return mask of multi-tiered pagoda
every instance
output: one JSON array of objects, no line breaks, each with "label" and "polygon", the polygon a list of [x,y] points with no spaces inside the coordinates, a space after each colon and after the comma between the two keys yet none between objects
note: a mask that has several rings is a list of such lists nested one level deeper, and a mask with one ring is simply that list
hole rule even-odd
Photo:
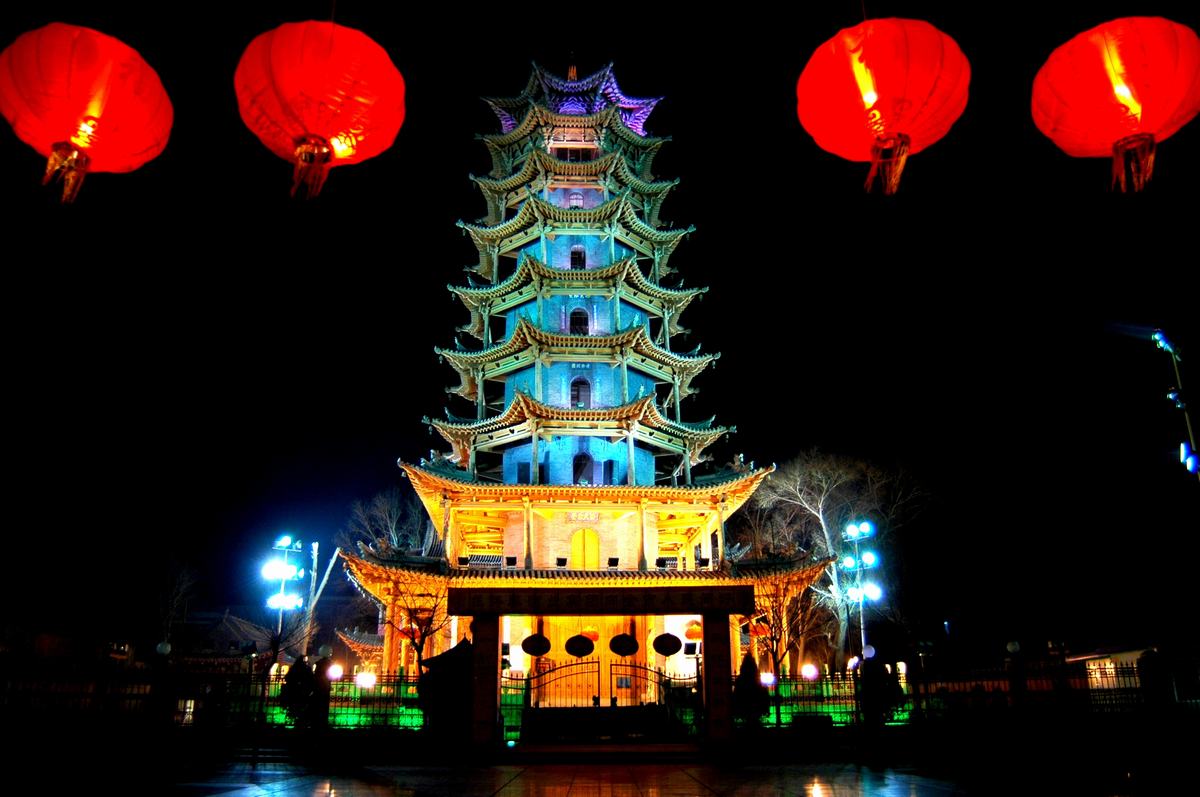
[{"label": "multi-tiered pagoda", "polygon": [[[517,97],[486,100],[499,118],[503,132],[482,136],[493,160],[489,176],[474,178],[487,201],[488,215],[475,223],[458,223],[478,248],[478,262],[468,266],[468,285],[450,287],[470,316],[460,331],[477,341],[436,349],[460,379],[448,392],[465,400],[442,419],[424,419],[444,440],[446,449],[417,464],[401,463],[439,534],[420,556],[366,551],[345,557],[352,578],[383,605],[386,617],[381,667],[387,672],[412,671],[416,644],[428,658],[469,634],[475,644],[476,735],[482,742],[496,725],[497,697],[478,683],[516,682],[575,662],[595,660],[598,676],[579,686],[589,705],[616,706],[645,702],[647,686],[634,677],[609,677],[614,666],[689,675],[703,662],[711,734],[721,735],[733,660],[739,653],[736,620],[755,613],[755,587],[764,576],[726,561],[726,523],[771,469],[735,464],[702,474],[707,448],[733,428],[683,417],[694,379],[719,355],[676,350],[683,311],[708,288],[678,288],[671,254],[691,230],[664,228],[659,210],[676,181],[656,180],[652,174],[653,157],[667,139],[646,135],[644,125],[657,100],[624,96],[609,67],[583,79],[555,77],[535,65],[527,86]],[[445,630],[426,642],[414,628],[414,615],[428,618],[439,611],[449,615]],[[806,569],[797,589],[820,571]]]}]

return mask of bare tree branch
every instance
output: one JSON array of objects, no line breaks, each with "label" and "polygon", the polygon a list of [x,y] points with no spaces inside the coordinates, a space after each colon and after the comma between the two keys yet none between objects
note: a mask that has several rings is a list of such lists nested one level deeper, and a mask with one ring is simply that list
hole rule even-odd
[{"label": "bare tree branch", "polygon": [[[840,569],[837,561],[845,551],[843,530],[849,522],[872,521],[878,531],[874,545],[886,546],[890,537],[917,513],[925,495],[905,473],[885,471],[861,460],[823,453],[813,449],[782,465],[757,491],[744,518],[750,537],[759,541],[770,540],[770,545],[762,545],[764,555],[803,551],[818,560],[832,559],[820,581],[795,605],[780,606],[776,623],[788,631],[788,646],[805,646],[827,638],[832,644],[836,664],[840,666],[857,601],[850,599],[851,576]],[[889,601],[888,610],[893,617],[900,617],[895,601]]]},{"label": "bare tree branch", "polygon": [[358,550],[360,546],[382,555],[407,552],[420,546],[425,535],[425,527],[429,522],[428,517],[415,493],[411,489],[403,492],[397,487],[389,487],[366,502],[355,502],[351,508],[351,515],[345,527],[335,538],[336,544],[347,550]]}]

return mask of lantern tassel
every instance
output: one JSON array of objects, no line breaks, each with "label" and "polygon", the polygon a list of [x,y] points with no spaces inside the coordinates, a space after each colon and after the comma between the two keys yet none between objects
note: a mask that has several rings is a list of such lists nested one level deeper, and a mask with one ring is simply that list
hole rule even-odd
[{"label": "lantern tassel", "polygon": [[48,159],[42,184],[47,186],[52,180],[63,182],[62,204],[69,204],[74,201],[83,183],[91,159],[86,154],[69,142],[65,141],[53,144]]},{"label": "lantern tassel", "polygon": [[1143,133],[1122,138],[1113,144],[1113,187],[1119,186],[1120,192],[1141,192],[1152,177],[1155,157],[1156,142],[1153,134]]},{"label": "lantern tassel", "polygon": [[872,155],[871,164],[864,188],[867,192],[871,191],[878,176],[885,195],[894,195],[898,189],[902,173],[909,153],[910,139],[903,133],[877,137],[872,146]]},{"label": "lantern tassel", "polygon": [[294,198],[298,190],[303,187],[302,196],[310,199],[318,196],[326,180],[332,157],[332,151],[327,141],[320,136],[310,134],[296,139],[295,164],[291,194]]}]

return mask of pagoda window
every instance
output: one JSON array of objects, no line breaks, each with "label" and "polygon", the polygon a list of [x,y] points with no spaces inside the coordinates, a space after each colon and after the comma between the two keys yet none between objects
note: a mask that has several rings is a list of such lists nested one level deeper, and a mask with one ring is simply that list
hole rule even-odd
[{"label": "pagoda window", "polygon": [[517,473],[516,484],[530,484],[530,479],[531,471],[530,464],[525,462],[519,462],[517,465]]},{"label": "pagoda window", "polygon": [[555,147],[552,153],[554,157],[560,160],[568,162],[584,162],[594,160],[597,154],[597,149],[592,147]]},{"label": "pagoda window", "polygon": [[573,335],[588,335],[590,331],[589,317],[587,311],[582,309],[575,309],[570,313],[569,320],[569,332]]},{"label": "pagoda window", "polygon": [[583,202],[584,198],[581,192],[576,191],[570,193],[568,196],[568,208],[583,208]]},{"label": "pagoda window", "polygon": [[583,378],[576,378],[571,383],[571,407],[575,409],[588,409],[591,407],[590,400],[590,385],[589,381]]},{"label": "pagoda window", "polygon": [[586,269],[586,254],[584,245],[573,245],[570,251],[570,269]]},{"label": "pagoda window", "polygon": [[606,460],[603,464],[603,484],[610,485],[614,484],[615,472],[615,460]]},{"label": "pagoda window", "polygon": [[573,483],[577,485],[586,485],[592,483],[593,459],[589,454],[584,453],[576,454],[573,460],[573,470],[574,476]]}]

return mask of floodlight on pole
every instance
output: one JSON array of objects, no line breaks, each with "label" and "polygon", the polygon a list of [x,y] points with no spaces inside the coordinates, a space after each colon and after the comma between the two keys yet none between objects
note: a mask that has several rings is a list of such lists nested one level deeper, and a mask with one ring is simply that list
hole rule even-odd
[{"label": "floodlight on pole", "polygon": [[873,582],[862,583],[862,571],[876,567],[880,561],[879,556],[871,550],[860,553],[859,546],[860,541],[872,537],[875,531],[874,524],[869,521],[854,521],[845,526],[844,539],[854,544],[854,554],[844,556],[840,562],[844,570],[855,573],[855,585],[846,589],[846,596],[852,601],[858,603],[859,615],[861,650],[868,648],[865,626],[864,601],[878,601],[882,596],[882,589]]},{"label": "floodlight on pole", "polygon": [[1181,447],[1181,462],[1189,472],[1195,474],[1200,478],[1200,463],[1196,458],[1197,447],[1195,434],[1184,397],[1180,366],[1181,358],[1180,353],[1161,329],[1157,329],[1151,336],[1157,347],[1170,355],[1175,377],[1175,384],[1168,389],[1167,398],[1183,413],[1188,439]]},{"label": "floodlight on pole", "polygon": [[303,600],[300,596],[286,592],[288,581],[304,578],[304,570],[287,561],[289,554],[303,549],[301,541],[295,540],[289,535],[281,535],[273,545],[271,549],[282,552],[282,558],[276,557],[265,563],[260,572],[265,580],[273,582],[278,581],[280,585],[279,591],[270,595],[267,600],[267,606],[278,611],[277,635],[282,638],[283,616],[285,611],[297,610],[303,606]]}]

